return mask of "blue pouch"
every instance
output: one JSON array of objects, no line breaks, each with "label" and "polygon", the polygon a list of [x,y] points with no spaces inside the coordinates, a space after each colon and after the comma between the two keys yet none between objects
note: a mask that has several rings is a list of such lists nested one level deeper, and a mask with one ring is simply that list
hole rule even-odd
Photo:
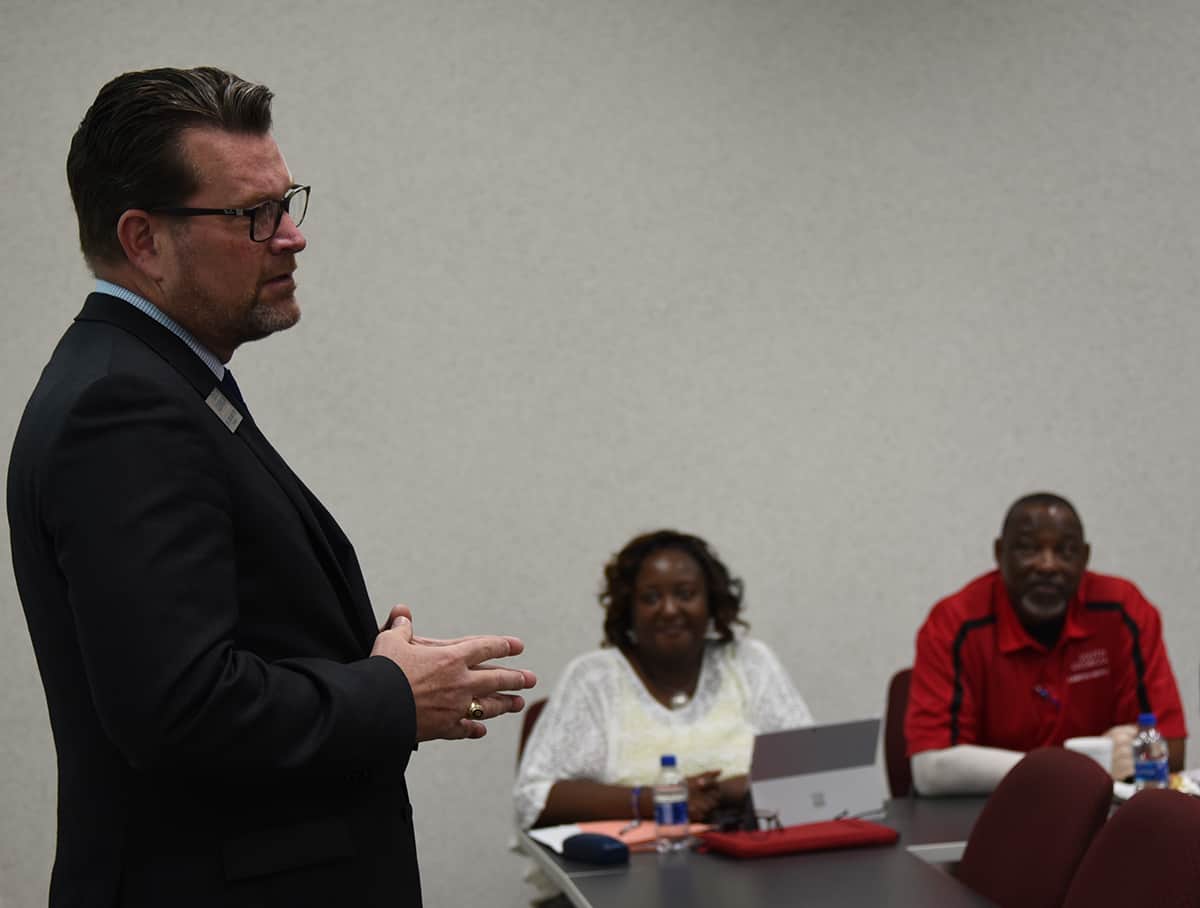
[{"label": "blue pouch", "polygon": [[563,857],[572,860],[591,864],[610,865],[629,863],[629,847],[623,842],[610,836],[596,833],[578,833],[563,840]]}]

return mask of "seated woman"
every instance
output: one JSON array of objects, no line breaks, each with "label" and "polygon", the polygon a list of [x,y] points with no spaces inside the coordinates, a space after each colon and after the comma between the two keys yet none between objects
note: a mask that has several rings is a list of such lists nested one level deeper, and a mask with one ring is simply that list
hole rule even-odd
[{"label": "seated woman", "polygon": [[674,754],[688,780],[690,820],[704,823],[721,807],[738,808],[744,803],[753,738],[758,733],[812,724],[811,713],[773,653],[761,642],[733,635],[741,607],[742,587],[701,538],[669,530],[660,530],[634,539],[605,566],[605,588],[598,599],[605,610],[603,648],[570,661],[530,738],[519,768],[513,795],[521,828],[587,820],[653,816],[652,787],[662,754]]}]

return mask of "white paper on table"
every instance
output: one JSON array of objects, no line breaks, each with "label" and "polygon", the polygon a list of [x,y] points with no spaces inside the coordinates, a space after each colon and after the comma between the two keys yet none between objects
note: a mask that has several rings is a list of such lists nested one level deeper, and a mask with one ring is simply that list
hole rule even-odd
[{"label": "white paper on table", "polygon": [[581,832],[580,826],[574,824],[563,825],[531,829],[527,831],[529,837],[550,848],[558,854],[563,854],[563,842],[571,836]]}]

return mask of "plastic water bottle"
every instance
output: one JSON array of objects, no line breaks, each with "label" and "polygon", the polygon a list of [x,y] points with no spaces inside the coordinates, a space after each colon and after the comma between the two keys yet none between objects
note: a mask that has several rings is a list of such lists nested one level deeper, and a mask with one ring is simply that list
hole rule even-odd
[{"label": "plastic water bottle", "polygon": [[688,845],[689,833],[687,782],[677,768],[675,756],[668,754],[661,757],[660,772],[653,789],[656,830],[656,847],[659,854],[685,849]]},{"label": "plastic water bottle", "polygon": [[1159,733],[1156,726],[1156,717],[1154,713],[1141,713],[1138,719],[1138,731],[1132,742],[1132,748],[1135,767],[1135,788],[1139,791],[1146,788],[1166,788],[1168,784],[1168,751],[1166,743]]}]

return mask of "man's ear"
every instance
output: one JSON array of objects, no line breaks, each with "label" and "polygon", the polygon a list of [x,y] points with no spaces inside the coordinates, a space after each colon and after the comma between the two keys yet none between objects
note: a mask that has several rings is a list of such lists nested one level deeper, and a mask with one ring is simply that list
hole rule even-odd
[{"label": "man's ear", "polygon": [[995,560],[998,566],[1001,564],[1003,542],[1002,538],[997,538],[994,542],[994,554]]},{"label": "man's ear", "polygon": [[155,221],[149,213],[140,209],[128,209],[120,215],[117,226],[117,236],[127,259],[131,266],[150,280],[156,282],[162,277],[163,238],[162,233],[165,228]]}]

